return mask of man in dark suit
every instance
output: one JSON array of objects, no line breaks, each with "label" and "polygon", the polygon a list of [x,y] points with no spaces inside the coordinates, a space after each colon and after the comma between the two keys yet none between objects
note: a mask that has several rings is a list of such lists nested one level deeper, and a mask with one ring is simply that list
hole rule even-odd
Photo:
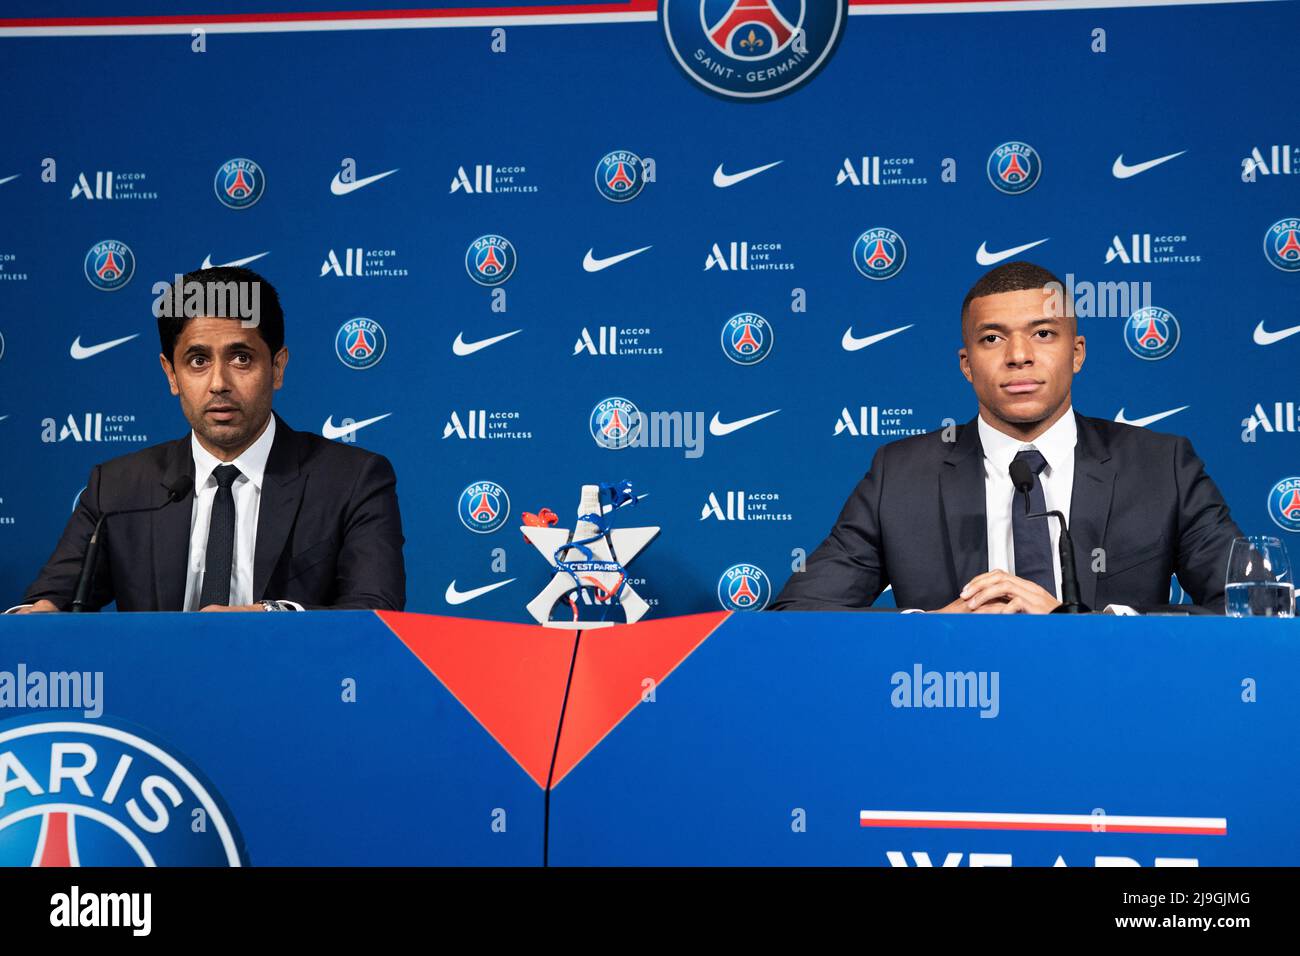
[{"label": "man in dark suit", "polygon": [[867,608],[891,584],[898,608],[963,613],[1046,613],[1061,604],[1058,521],[1024,516],[1023,499],[1007,473],[1017,457],[1030,467],[1032,511],[1057,510],[1068,517],[1082,604],[1099,610],[1112,603],[1139,609],[1167,605],[1171,571],[1196,604],[1222,612],[1227,556],[1238,530],[1222,497],[1186,438],[1079,415],[1071,407],[1071,383],[1085,359],[1085,343],[1055,275],[1031,263],[1013,262],[991,270],[969,292],[962,308],[961,371],[974,388],[980,412],[969,423],[893,442],[878,449],[870,469],[847,500],[831,532],[774,600],[772,610]]},{"label": "man in dark suit", "polygon": [[[54,552],[16,612],[69,610],[91,534],[100,515],[116,510],[165,505],[156,511],[109,517],[105,523],[100,558],[89,605],[96,610],[113,601],[124,611],[360,609],[404,609],[405,598],[404,544],[393,469],[385,457],[293,430],[271,410],[273,392],[281,388],[287,359],[282,312],[274,287],[249,269],[218,267],[186,274],[180,295],[160,297],[157,304],[162,369],[192,428],[190,435],[96,465]],[[255,315],[227,307],[237,303],[255,305]],[[180,500],[167,504],[170,489],[180,488]]]}]

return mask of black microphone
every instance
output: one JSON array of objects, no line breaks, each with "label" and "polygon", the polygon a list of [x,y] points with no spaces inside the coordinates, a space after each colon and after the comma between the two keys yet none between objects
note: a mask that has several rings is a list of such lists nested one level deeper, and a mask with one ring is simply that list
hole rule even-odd
[{"label": "black microphone", "polygon": [[1026,517],[1033,518],[1055,516],[1059,521],[1061,531],[1058,542],[1061,571],[1061,604],[1051,613],[1090,613],[1090,608],[1080,602],[1078,581],[1071,540],[1065,516],[1054,510],[1041,513],[1030,513],[1031,502],[1030,495],[1034,481],[1034,475],[1028,464],[1022,459],[1015,459],[1010,464],[1009,473],[1016,490],[1024,495]]},{"label": "black microphone", "polygon": [[71,608],[72,612],[85,612],[90,602],[90,593],[99,555],[100,535],[106,519],[120,515],[156,511],[174,502],[178,502],[187,497],[193,488],[194,480],[192,476],[186,474],[178,477],[168,487],[168,498],[160,505],[148,507],[113,511],[102,514],[96,523],[83,558],[82,566]]}]

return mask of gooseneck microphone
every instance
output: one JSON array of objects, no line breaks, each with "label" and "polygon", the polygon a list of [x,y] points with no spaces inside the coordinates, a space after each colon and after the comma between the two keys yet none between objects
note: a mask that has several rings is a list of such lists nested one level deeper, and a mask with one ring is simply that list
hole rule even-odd
[{"label": "gooseneck microphone", "polygon": [[168,497],[161,505],[105,512],[97,521],[91,536],[84,556],[71,611],[77,613],[87,611],[90,601],[90,593],[98,561],[101,533],[106,520],[111,517],[128,514],[157,511],[174,502],[179,502],[188,496],[193,487],[194,481],[193,477],[187,474],[177,477],[168,487]]},{"label": "gooseneck microphone", "polygon": [[1058,544],[1061,572],[1061,604],[1050,613],[1090,613],[1090,608],[1080,602],[1078,581],[1071,539],[1065,516],[1055,510],[1039,513],[1030,513],[1031,504],[1030,493],[1033,487],[1034,473],[1023,459],[1015,459],[1010,464],[1009,473],[1016,490],[1024,495],[1026,517],[1035,518],[1055,516],[1060,524],[1060,534]]}]

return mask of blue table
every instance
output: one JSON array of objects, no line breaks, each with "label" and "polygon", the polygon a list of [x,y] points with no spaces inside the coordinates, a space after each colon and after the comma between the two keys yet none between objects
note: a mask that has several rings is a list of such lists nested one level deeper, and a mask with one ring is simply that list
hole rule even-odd
[{"label": "blue table", "polygon": [[[1300,864],[1300,744],[1300,622],[1209,618],[1054,618],[819,613],[703,614],[575,634],[529,626],[407,614],[325,612],[287,615],[53,615],[0,619],[0,863],[139,863],[141,846],[158,863],[584,865],[588,864],[1199,865]],[[26,673],[102,672],[102,714],[11,706],[19,666]]]},{"label": "blue table", "polygon": [[[103,717],[91,721],[76,712],[20,711],[19,722],[72,720],[111,725],[153,744],[210,783],[243,841],[242,859],[255,865],[539,864],[542,852],[544,793],[373,612],[321,612],[300,614],[154,614],[38,615],[0,618],[0,671],[103,672]],[[33,859],[48,812],[5,827],[3,818],[22,809],[64,803],[106,811],[138,835],[160,864],[214,863],[191,828],[196,798],[178,783],[186,802],[171,813],[166,834],[139,833],[119,800],[110,808],[101,799],[112,765],[101,748],[98,766],[86,781],[94,795],[87,797],[65,782],[58,796],[11,789],[0,809],[0,862],[25,865]],[[77,842],[92,841],[98,854],[80,853],[82,864],[139,862],[101,820],[76,820]],[[24,764],[47,792],[49,735],[43,735]],[[15,725],[9,709],[0,709],[0,739]],[[0,762],[9,745],[0,741]]]}]

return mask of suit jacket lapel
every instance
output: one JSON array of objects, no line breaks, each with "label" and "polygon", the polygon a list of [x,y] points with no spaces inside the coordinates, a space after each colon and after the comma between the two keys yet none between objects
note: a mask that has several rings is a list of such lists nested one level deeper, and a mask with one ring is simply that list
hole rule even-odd
[{"label": "suit jacket lapel", "polygon": [[1116,472],[1110,462],[1111,456],[1101,433],[1085,418],[1076,414],[1077,436],[1069,521],[1080,588],[1080,599],[1086,605],[1093,606],[1096,598],[1097,576],[1092,569],[1093,549],[1104,547]]},{"label": "suit jacket lapel", "polygon": [[[955,585],[958,590],[975,576],[987,570],[987,536],[983,458],[976,420],[972,419],[963,428],[944,462],[940,477],[941,497],[951,551],[951,567],[955,577]],[[955,592],[948,600],[956,597]]]},{"label": "suit jacket lapel", "polygon": [[[160,611],[182,611],[187,574],[194,493],[190,493],[185,499],[162,508],[151,515],[152,526],[154,592],[155,608]],[[167,500],[169,487],[183,474],[194,475],[194,465],[189,436],[168,445],[163,474],[154,492],[151,504],[160,505]]]},{"label": "suit jacket lapel", "polygon": [[303,477],[299,467],[300,444],[297,434],[276,415],[276,433],[268,459],[261,491],[255,550],[253,592],[253,601],[262,600],[272,572],[282,553],[289,533],[295,522],[302,491]]}]

